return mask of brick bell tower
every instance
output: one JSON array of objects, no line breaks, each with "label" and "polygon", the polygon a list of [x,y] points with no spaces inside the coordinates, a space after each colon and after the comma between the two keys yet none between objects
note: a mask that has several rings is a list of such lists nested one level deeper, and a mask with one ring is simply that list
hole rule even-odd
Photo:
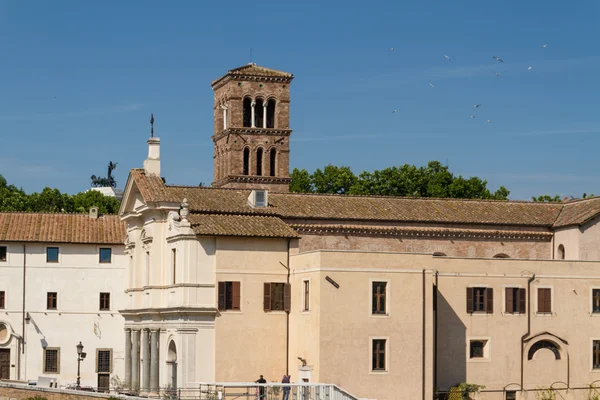
[{"label": "brick bell tower", "polygon": [[292,131],[289,127],[290,84],[293,78],[292,74],[250,64],[230,70],[222,77],[211,83],[214,93],[214,133],[212,137],[214,144],[214,176],[213,187],[254,189],[263,189],[280,192],[288,192],[291,179],[289,175],[289,139]]}]

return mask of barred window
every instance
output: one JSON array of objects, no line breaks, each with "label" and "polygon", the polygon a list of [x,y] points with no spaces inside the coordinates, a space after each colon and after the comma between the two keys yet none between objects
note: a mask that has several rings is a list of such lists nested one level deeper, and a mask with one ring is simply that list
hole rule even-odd
[{"label": "barred window", "polygon": [[112,350],[108,349],[100,350],[100,348],[97,352],[97,373],[111,373],[112,359]]},{"label": "barred window", "polygon": [[0,309],[4,309],[5,307],[5,291],[0,291]]},{"label": "barred window", "polygon": [[45,348],[44,351],[44,373],[60,373],[60,348]]}]

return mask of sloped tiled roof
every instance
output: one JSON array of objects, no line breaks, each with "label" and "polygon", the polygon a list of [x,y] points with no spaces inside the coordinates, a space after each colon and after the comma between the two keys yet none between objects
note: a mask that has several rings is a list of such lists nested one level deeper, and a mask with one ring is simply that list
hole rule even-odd
[{"label": "sloped tiled roof", "polygon": [[236,215],[202,214],[190,214],[189,219],[192,225],[192,228],[197,235],[216,236],[268,237],[281,238],[289,238],[298,237],[295,231],[279,218],[275,217]]},{"label": "sloped tiled roof", "polygon": [[573,225],[581,225],[595,217],[600,213],[600,197],[594,197],[592,198],[575,200],[565,203],[561,212],[554,224],[555,228]]},{"label": "sloped tiled roof", "polygon": [[584,223],[595,215],[600,214],[600,198],[592,198],[563,203],[545,203],[539,202],[420,198],[412,198],[385,196],[356,196],[288,193],[269,193],[269,208],[251,208],[247,200],[251,190],[244,189],[227,189],[165,185],[160,178],[153,176],[146,176],[142,170],[133,170],[132,175],[146,201],[180,203],[184,197],[188,199],[191,211],[216,214],[239,214],[276,216],[286,219],[318,220],[377,221],[454,224],[464,224],[550,227],[559,227]]},{"label": "sloped tiled roof", "polygon": [[259,66],[253,63],[249,63],[249,64],[235,68],[230,70],[223,76],[213,81],[210,85],[214,85],[222,80],[226,77],[251,77],[274,78],[281,80],[291,80],[294,78],[293,74],[282,71]]},{"label": "sloped tiled roof", "polygon": [[94,220],[86,214],[62,214],[40,213],[0,213],[0,242],[35,242],[58,243],[103,244],[123,244],[126,236],[126,226],[117,215],[103,215]]}]

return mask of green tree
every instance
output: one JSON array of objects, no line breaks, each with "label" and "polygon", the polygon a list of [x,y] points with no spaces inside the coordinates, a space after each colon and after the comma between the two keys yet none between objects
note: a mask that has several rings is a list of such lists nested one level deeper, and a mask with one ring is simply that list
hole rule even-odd
[{"label": "green tree", "polygon": [[552,196],[548,195],[541,195],[536,197],[534,196],[533,195],[532,200],[535,202],[561,202],[561,196],[559,195]]},{"label": "green tree", "polygon": [[290,192],[303,193],[310,193],[314,191],[311,184],[310,174],[304,169],[300,170],[295,167],[291,175]]},{"label": "green tree", "polygon": [[80,192],[73,196],[74,206],[74,212],[83,213],[88,212],[91,207],[94,206],[98,207],[101,214],[117,214],[120,207],[120,202],[115,197],[105,196],[100,191],[90,190],[85,192]]},{"label": "green tree", "polygon": [[312,175],[310,181],[316,193],[347,194],[352,186],[356,183],[357,178],[351,170],[350,168],[345,166],[339,167],[328,164],[323,170],[317,169]]}]

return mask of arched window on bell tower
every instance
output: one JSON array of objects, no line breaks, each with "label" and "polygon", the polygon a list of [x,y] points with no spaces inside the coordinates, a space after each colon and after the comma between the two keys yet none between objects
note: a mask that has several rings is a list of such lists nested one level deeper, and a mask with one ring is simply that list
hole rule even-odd
[{"label": "arched window on bell tower", "polygon": [[262,172],[263,154],[263,150],[262,148],[258,148],[256,154],[256,175],[261,176],[262,176]]},{"label": "arched window on bell tower", "polygon": [[269,99],[267,103],[267,113],[266,128],[274,128],[275,122],[275,107],[276,103],[274,99]]},{"label": "arched window on bell tower", "polygon": [[245,148],[243,152],[243,175],[249,175],[249,166],[250,150],[249,148]]},{"label": "arched window on bell tower", "polygon": [[254,108],[255,122],[254,126],[257,128],[263,128],[264,120],[264,111],[263,107],[264,103],[262,99],[256,99]]},{"label": "arched window on bell tower", "polygon": [[243,127],[251,127],[252,117],[252,99],[248,97],[245,97],[243,101]]},{"label": "arched window on bell tower", "polygon": [[270,152],[270,176],[274,177],[275,175],[276,177],[276,150],[274,147]]}]

